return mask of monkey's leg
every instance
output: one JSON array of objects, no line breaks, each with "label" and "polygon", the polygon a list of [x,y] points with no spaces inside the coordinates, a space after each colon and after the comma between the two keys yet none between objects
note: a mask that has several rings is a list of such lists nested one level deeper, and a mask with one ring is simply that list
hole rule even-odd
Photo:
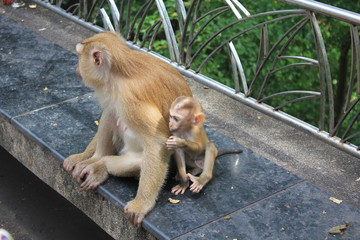
[{"label": "monkey's leg", "polygon": [[190,190],[196,193],[200,192],[203,187],[212,179],[213,169],[216,157],[218,152],[216,147],[215,146],[212,142],[209,142],[206,146],[204,161],[204,166],[203,171],[199,177],[196,177],[189,173],[188,176],[193,183],[190,187]]},{"label": "monkey's leg", "polygon": [[82,153],[70,155],[69,157],[64,160],[63,165],[64,168],[67,172],[72,173],[74,169],[76,164],[80,162],[89,158],[94,155],[96,149],[97,141],[97,133],[86,148],[84,152]]},{"label": "monkey's leg", "polygon": [[97,187],[102,183],[107,180],[110,174],[115,176],[126,177],[138,177],[140,174],[141,163],[142,159],[141,157],[141,153],[128,153],[118,156],[106,156],[95,162],[85,167],[79,175],[81,179],[86,178],[81,185],[82,190],[88,190],[93,189]]},{"label": "monkey's leg", "polygon": [[139,181],[139,185],[136,197],[132,201],[128,202],[124,210],[126,214],[128,214],[130,221],[135,225],[139,226],[147,213],[154,207],[159,191],[160,191],[167,174],[168,167],[169,161],[169,153],[163,143],[168,138],[164,138],[164,140],[156,143],[149,141],[144,141],[149,144],[145,145],[143,156],[143,160],[141,164],[141,173]]}]

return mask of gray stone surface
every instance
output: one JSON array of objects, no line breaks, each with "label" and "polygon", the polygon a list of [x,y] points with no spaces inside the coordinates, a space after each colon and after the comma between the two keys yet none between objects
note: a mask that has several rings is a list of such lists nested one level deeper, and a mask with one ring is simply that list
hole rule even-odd
[{"label": "gray stone surface", "polygon": [[[230,219],[220,218],[204,227],[195,230],[176,239],[182,239],[186,240],[195,239],[269,239],[273,240],[284,239],[300,240],[309,239],[341,239],[354,240],[360,238],[360,234],[357,227],[360,223],[360,219],[355,208],[349,205],[340,205],[334,206],[334,203],[328,201],[329,195],[308,183],[295,185],[287,191],[280,192],[274,196],[254,204],[251,206],[228,215]],[[341,236],[328,234],[328,230],[332,227],[344,224],[344,222],[350,222],[355,225],[350,225],[345,234]],[[346,212],[349,214],[343,215],[338,212]]]}]

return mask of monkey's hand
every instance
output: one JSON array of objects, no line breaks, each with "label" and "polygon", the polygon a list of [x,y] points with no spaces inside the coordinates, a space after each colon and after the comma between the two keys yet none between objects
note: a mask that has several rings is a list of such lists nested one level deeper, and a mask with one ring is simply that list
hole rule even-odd
[{"label": "monkey's hand", "polygon": [[82,153],[78,153],[80,154],[75,154],[71,155],[64,160],[63,165],[64,169],[69,173],[72,173],[74,169],[76,164],[84,160],[84,154]]},{"label": "monkey's hand", "polygon": [[167,141],[166,144],[166,145],[169,150],[173,150],[179,148],[181,148],[185,146],[185,140],[181,138],[174,136],[170,136]]},{"label": "monkey's hand", "polygon": [[82,179],[85,179],[80,186],[82,190],[89,190],[94,189],[97,187],[106,180],[108,179],[109,175],[106,168],[105,164],[101,161],[98,161],[86,166],[81,172],[79,177]]},{"label": "monkey's hand", "polygon": [[152,209],[155,204],[155,202],[150,202],[142,201],[135,199],[129,202],[128,202],[124,209],[125,214],[127,214],[130,222],[138,227],[140,227],[141,224],[146,214]]},{"label": "monkey's hand", "polygon": [[78,162],[75,166],[72,172],[72,175],[75,180],[79,183],[82,181],[82,177],[80,176],[82,171],[89,165],[99,160],[98,158],[91,158],[86,160]]},{"label": "monkey's hand", "polygon": [[190,187],[190,190],[195,193],[199,193],[202,189],[204,185],[204,184],[201,183],[200,178],[193,175],[189,173],[187,175],[192,182],[193,182]]}]

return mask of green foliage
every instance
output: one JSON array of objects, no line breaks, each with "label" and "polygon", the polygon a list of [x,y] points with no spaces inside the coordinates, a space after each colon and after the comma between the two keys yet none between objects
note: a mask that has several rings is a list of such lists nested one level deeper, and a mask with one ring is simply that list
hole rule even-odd
[{"label": "green foliage", "polygon": [[[202,30],[202,26],[214,15],[209,15],[196,23],[192,19],[189,23],[184,48],[184,58],[182,63],[194,70],[198,70],[203,74],[228,86],[234,87],[233,71],[229,54],[228,42],[231,38],[242,64],[248,85],[252,87],[250,96],[259,100],[277,93],[294,90],[303,90],[320,92],[320,77],[318,67],[313,65],[299,65],[277,71],[276,70],[291,64],[305,63],[303,61],[292,58],[277,59],[278,56],[299,56],[317,60],[318,58],[312,26],[308,21],[291,40],[290,36],[296,29],[285,36],[278,46],[274,48],[279,39],[291,28],[304,19],[306,15],[292,17],[276,21],[277,18],[288,16],[290,13],[267,14],[247,19],[233,25],[215,36],[216,32],[238,20],[230,9],[214,19]],[[343,104],[339,93],[349,85],[340,85],[345,79],[339,79],[339,71],[344,71],[339,66],[339,58],[345,53],[350,63],[351,54],[340,49],[350,39],[349,24],[340,21],[320,14],[315,14],[319,23],[329,59],[336,104]],[[145,40],[145,35],[154,24],[161,19],[155,3],[153,3],[147,14],[143,25],[139,30],[139,37],[134,41],[134,37],[141,19],[146,1],[131,1],[130,25],[135,21],[133,29],[123,28],[121,34],[140,46],[145,41],[145,46],[170,59],[168,47],[163,27],[160,28],[153,45],[149,46],[151,36]],[[284,105],[280,110],[305,121],[315,126],[319,126],[320,112],[320,101],[318,97]],[[262,13],[281,10],[297,9],[298,8],[273,0],[254,1],[250,0],[242,0],[241,2],[253,16]],[[268,51],[274,47],[273,54],[269,55],[258,75],[256,73],[263,60],[259,58],[262,22],[275,21],[267,24],[268,40]],[[181,35],[177,12],[175,6],[175,0],[165,0],[165,5],[175,32],[177,41],[181,43]],[[295,99],[307,96],[303,94],[293,94],[270,97],[264,101],[268,105],[276,107]],[[202,16],[208,12],[227,5],[224,0],[203,0],[197,17]],[[359,12],[360,8],[360,1],[337,0],[327,1],[325,3]],[[325,111],[325,130],[329,132],[329,102],[326,102]],[[189,31],[193,26],[195,35],[201,31],[190,47]],[[360,132],[360,121],[355,121],[351,134]],[[343,125],[348,126],[355,115],[355,110],[345,120]],[[183,1],[187,10],[191,7],[192,0]],[[341,111],[336,111],[336,120],[339,120],[342,115]],[[345,127],[341,127],[337,135],[341,136],[345,131]],[[284,52],[280,52],[288,40],[289,44]],[[210,54],[214,55],[202,66],[204,62]],[[357,97],[354,89],[352,98],[353,102]],[[134,21],[134,17],[140,10],[139,18]],[[206,46],[202,45],[213,36],[213,38]],[[352,140],[352,142],[359,145],[360,139]],[[217,52],[213,52],[220,45],[224,45]],[[350,64],[347,65],[346,72],[350,73]],[[126,21],[127,15],[124,13],[122,21]],[[193,56],[203,47],[196,58]],[[120,6],[121,0],[117,0],[117,6]],[[110,14],[107,4],[105,4],[106,10]],[[239,88],[244,92],[241,83]],[[240,35],[236,38],[232,39],[234,35]],[[125,1],[125,8],[129,1]],[[255,25],[259,26],[250,30]],[[96,4],[101,5],[100,0]],[[347,76],[346,82],[350,82]]]}]

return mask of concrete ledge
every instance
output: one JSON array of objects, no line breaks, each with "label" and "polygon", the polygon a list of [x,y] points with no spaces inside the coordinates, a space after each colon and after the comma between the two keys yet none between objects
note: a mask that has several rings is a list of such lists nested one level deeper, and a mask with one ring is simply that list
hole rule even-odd
[{"label": "concrete ledge", "polygon": [[142,228],[134,228],[129,222],[122,211],[123,206],[119,207],[117,203],[110,201],[96,192],[81,192],[76,182],[71,177],[62,167],[62,157],[45,143],[28,131],[15,121],[11,123],[0,117],[0,144],[19,161],[38,177],[85,213],[95,222],[108,233],[116,239],[121,239],[121,237],[126,236],[126,239],[154,239],[156,238]]}]

